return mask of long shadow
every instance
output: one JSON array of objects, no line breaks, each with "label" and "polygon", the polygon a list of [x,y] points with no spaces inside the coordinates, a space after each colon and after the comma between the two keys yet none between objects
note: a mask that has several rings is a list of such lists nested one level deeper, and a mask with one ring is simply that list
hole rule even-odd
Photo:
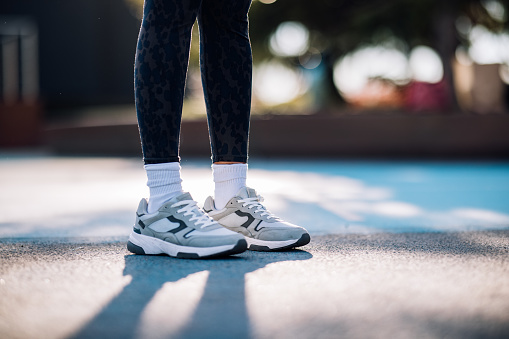
[{"label": "long shadow", "polygon": [[[285,261],[300,260],[306,260],[313,257],[310,253],[300,250],[265,253],[257,252],[247,252],[241,255],[222,259],[204,260],[187,260],[170,258],[162,256],[148,256],[126,255],[123,275],[132,277],[131,282],[106,306],[88,323],[77,333],[71,338],[135,338],[139,327],[142,313],[159,289],[167,282],[175,282],[197,272],[210,271],[203,294],[197,306],[185,325],[176,333],[171,334],[171,338],[249,338],[251,329],[249,317],[246,305],[245,275],[273,263]],[[168,304],[166,311],[170,322],[172,312],[179,312],[177,305]]]}]

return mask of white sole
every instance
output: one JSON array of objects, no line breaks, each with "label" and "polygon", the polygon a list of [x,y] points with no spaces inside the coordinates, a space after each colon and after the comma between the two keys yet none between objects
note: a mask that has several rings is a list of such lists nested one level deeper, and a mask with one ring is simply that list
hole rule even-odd
[{"label": "white sole", "polygon": [[138,254],[146,254],[150,255],[167,254],[168,256],[182,258],[199,258],[213,256],[223,254],[234,254],[244,252],[247,246],[241,240],[234,244],[210,247],[196,247],[184,246],[170,243],[157,238],[147,236],[133,232],[129,235],[128,248],[131,252]]},{"label": "white sole", "polygon": [[286,248],[292,245],[297,243],[299,239],[295,239],[283,241],[267,241],[245,237],[246,240],[248,245],[248,249],[253,250],[258,250],[265,251],[276,250]]}]

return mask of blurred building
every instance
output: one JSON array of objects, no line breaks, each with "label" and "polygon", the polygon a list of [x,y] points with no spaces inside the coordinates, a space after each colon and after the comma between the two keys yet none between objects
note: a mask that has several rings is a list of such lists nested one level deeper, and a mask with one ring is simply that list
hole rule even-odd
[{"label": "blurred building", "polygon": [[87,105],[103,105],[129,103],[133,103],[133,67],[139,21],[133,14],[124,0],[75,0],[71,1],[49,0],[18,0],[0,2],[0,139],[0,146],[24,146],[40,143],[43,117],[54,115],[61,109]]},{"label": "blurred building", "polygon": [[[125,0],[75,0],[71,1],[51,0],[17,0],[0,2],[0,32],[2,36],[2,74],[2,87],[5,94],[5,87],[13,85],[6,82],[6,69],[22,74],[27,71],[21,67],[26,58],[36,58],[31,71],[39,73],[28,79],[22,78],[15,86],[22,88],[30,87],[39,93],[39,99],[49,108],[82,105],[113,104],[133,102],[133,82],[132,73],[139,21],[132,13]],[[37,42],[38,48],[28,50],[22,45],[23,35],[28,28]],[[7,44],[13,44],[13,40],[18,42],[18,56],[10,57],[5,54]],[[36,84],[27,84],[22,81],[36,81]],[[11,87],[8,96],[15,95]]]}]

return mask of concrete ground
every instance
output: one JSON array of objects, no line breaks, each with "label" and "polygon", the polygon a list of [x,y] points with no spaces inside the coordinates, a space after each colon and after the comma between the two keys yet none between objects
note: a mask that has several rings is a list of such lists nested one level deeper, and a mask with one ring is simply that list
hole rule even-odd
[{"label": "concrete ground", "polygon": [[[420,162],[355,162],[337,161],[319,162],[251,160],[248,184],[257,188],[272,211],[289,220],[307,227],[312,235],[312,242],[299,250],[276,253],[248,252],[225,259],[205,260],[185,260],[159,256],[132,256],[125,247],[138,199],[146,194],[144,173],[139,159],[113,158],[66,158],[2,154],[0,160],[0,338],[372,338],[509,338],[509,164],[505,162],[459,163]],[[183,161],[184,186],[200,203],[213,189],[208,161]]]}]

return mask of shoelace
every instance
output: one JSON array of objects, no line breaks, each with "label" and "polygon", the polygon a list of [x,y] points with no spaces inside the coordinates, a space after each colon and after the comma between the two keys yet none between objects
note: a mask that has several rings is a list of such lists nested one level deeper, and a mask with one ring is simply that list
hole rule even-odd
[{"label": "shoelace", "polygon": [[262,216],[266,215],[268,219],[275,218],[277,219],[277,217],[265,209],[265,207],[260,203],[264,201],[264,200],[262,196],[258,195],[257,197],[247,198],[238,200],[238,202],[243,203],[242,207],[247,207],[248,209],[255,208],[257,209],[253,212],[256,213],[261,213],[260,216]]},{"label": "shoelace", "polygon": [[197,225],[203,224],[199,227],[202,229],[209,226],[215,225],[218,223],[197,207],[197,202],[193,200],[185,200],[175,203],[170,207],[174,207],[185,206],[178,210],[177,211],[178,213],[185,212],[184,214],[185,216],[192,215],[192,216],[189,220],[194,222]]}]

